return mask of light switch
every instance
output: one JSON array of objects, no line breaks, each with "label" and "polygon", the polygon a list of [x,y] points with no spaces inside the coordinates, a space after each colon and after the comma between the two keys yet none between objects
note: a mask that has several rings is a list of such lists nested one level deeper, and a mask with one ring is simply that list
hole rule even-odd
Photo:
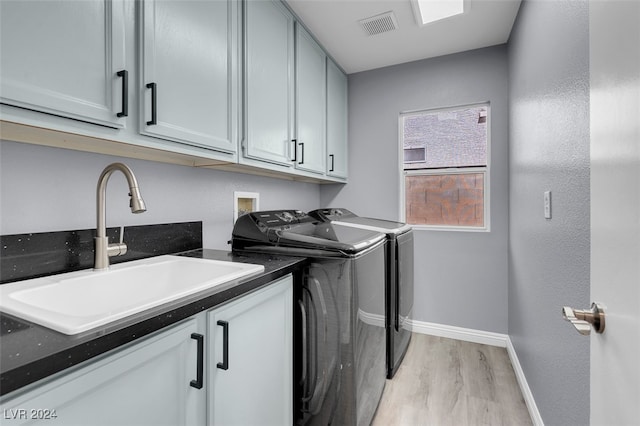
[{"label": "light switch", "polygon": [[545,191],[544,194],[544,215],[545,219],[551,219],[551,191]]}]

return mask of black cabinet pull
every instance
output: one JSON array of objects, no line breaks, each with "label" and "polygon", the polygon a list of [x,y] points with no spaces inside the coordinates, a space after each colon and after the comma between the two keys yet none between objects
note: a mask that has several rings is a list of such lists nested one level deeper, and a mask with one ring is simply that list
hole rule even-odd
[{"label": "black cabinet pull", "polygon": [[292,139],[291,141],[293,144],[294,152],[293,159],[290,161],[294,162],[297,162],[297,139]]},{"label": "black cabinet pull", "polygon": [[157,86],[155,82],[152,83],[145,84],[147,88],[151,89],[151,120],[146,122],[147,125],[157,125]]},{"label": "black cabinet pull", "polygon": [[334,171],[334,162],[335,156],[332,154],[330,154],[331,166],[329,171],[332,172]]},{"label": "black cabinet pull", "polygon": [[223,359],[222,363],[217,363],[217,368],[224,370],[228,370],[229,366],[229,357],[228,353],[229,345],[229,325],[227,321],[218,320],[216,324],[223,327]]},{"label": "black cabinet pull", "polygon": [[122,95],[121,112],[117,112],[117,117],[128,117],[128,70],[122,70],[117,72],[117,76],[123,78],[122,85]]},{"label": "black cabinet pull", "polygon": [[196,333],[192,333],[191,338],[197,341],[197,379],[190,382],[190,386],[191,386],[197,389],[202,389],[203,385],[203,378],[204,348],[204,335]]},{"label": "black cabinet pull", "polygon": [[298,143],[298,144],[301,148],[301,158],[298,164],[303,164],[304,162],[304,143]]}]

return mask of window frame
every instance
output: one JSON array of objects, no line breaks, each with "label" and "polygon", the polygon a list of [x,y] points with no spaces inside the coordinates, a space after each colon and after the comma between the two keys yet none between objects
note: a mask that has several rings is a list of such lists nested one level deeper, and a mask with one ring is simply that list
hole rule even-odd
[{"label": "window frame", "polygon": [[[410,224],[414,230],[472,232],[490,232],[491,217],[490,212],[490,199],[491,141],[491,127],[492,119],[490,102],[483,102],[439,108],[424,109],[400,112],[398,120],[399,178],[399,195],[400,217],[402,222],[406,222],[406,202],[405,177],[413,175],[434,175],[457,174],[482,173],[484,178],[484,198],[483,202],[484,226],[480,227],[472,226],[440,225],[416,224]],[[448,112],[478,107],[487,107],[486,117],[487,129],[486,166],[478,166],[443,168],[416,169],[404,170],[404,118],[410,116]]]}]

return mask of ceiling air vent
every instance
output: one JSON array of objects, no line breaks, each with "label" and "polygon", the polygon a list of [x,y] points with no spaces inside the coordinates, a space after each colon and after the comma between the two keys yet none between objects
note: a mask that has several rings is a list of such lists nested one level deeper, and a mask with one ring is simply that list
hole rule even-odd
[{"label": "ceiling air vent", "polygon": [[367,34],[368,35],[373,35],[394,30],[398,28],[397,20],[392,10],[381,14],[364,19],[360,20],[359,22],[362,27]]}]

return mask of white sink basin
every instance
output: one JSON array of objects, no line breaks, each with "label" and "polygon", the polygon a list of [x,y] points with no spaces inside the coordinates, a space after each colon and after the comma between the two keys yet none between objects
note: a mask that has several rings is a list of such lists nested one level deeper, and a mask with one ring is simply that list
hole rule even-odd
[{"label": "white sink basin", "polygon": [[70,335],[77,334],[162,304],[247,276],[264,271],[264,267],[259,265],[174,256],[160,256],[147,259],[114,265],[103,271],[86,270],[0,285],[0,310]]}]

